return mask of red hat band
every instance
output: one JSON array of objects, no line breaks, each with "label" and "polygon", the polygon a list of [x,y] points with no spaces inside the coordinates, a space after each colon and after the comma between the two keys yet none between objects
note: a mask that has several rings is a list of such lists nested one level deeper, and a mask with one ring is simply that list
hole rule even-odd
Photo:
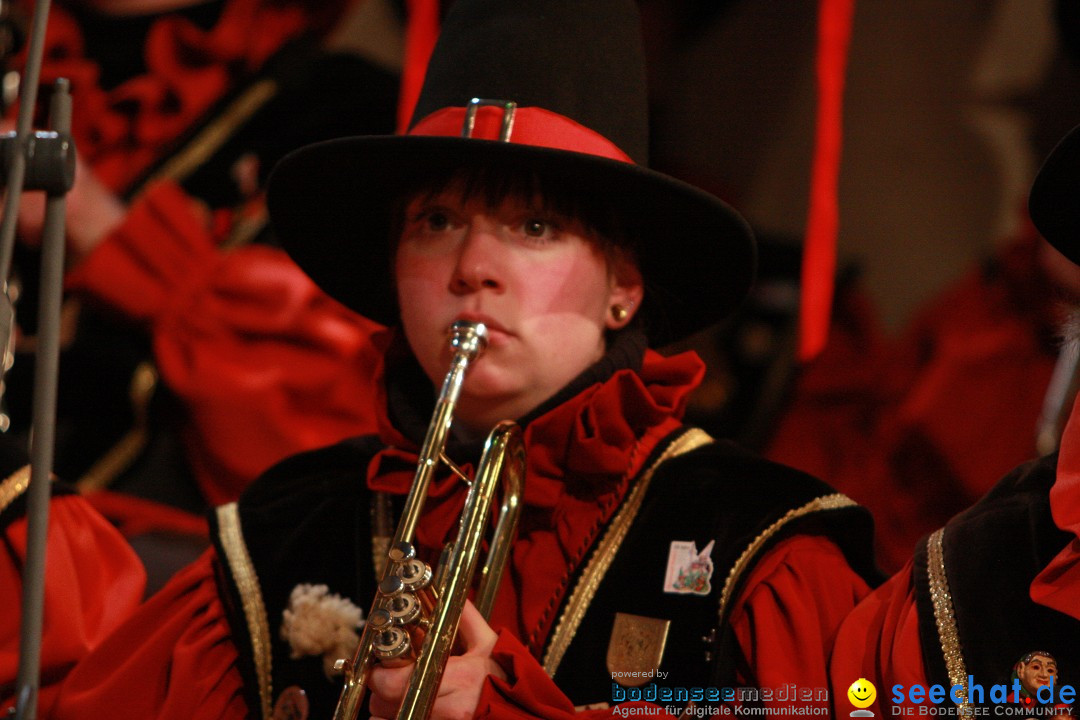
[{"label": "red hat band", "polygon": [[539,107],[518,108],[514,104],[501,101],[480,101],[472,103],[467,107],[447,107],[430,114],[410,128],[409,135],[450,137],[459,136],[512,143],[587,154],[632,164],[633,160],[616,145],[600,134],[564,116]]}]

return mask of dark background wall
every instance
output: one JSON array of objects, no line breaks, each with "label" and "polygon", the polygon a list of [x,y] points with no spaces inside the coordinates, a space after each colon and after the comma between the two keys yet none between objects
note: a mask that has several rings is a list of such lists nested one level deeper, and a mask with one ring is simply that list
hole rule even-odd
[{"label": "dark background wall", "polygon": [[[857,264],[888,328],[897,328],[919,304],[1017,230],[1027,189],[1049,142],[1080,121],[1075,74],[1060,51],[1051,0],[857,0],[845,97],[843,162],[840,183],[840,258]],[[653,66],[656,141],[654,163],[727,195],[759,230],[799,237],[805,221],[814,116],[814,54],[817,3],[810,0],[731,1],[709,14],[707,24],[675,31],[665,22],[693,3],[644,0]]]}]

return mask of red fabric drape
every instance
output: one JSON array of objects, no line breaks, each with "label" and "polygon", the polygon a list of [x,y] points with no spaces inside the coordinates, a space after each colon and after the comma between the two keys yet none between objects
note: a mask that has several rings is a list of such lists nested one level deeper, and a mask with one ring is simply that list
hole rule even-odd
[{"label": "red fabric drape", "polygon": [[819,0],[817,75],[817,115],[814,154],[810,187],[809,208],[803,260],[798,358],[805,362],[815,357],[825,346],[830,318],[836,260],[836,239],[839,215],[837,193],[842,141],[842,115],[844,82],[855,0]]},{"label": "red fabric drape", "polygon": [[398,134],[404,134],[407,129],[424,80],[428,62],[439,33],[439,0],[409,0],[407,7],[408,17],[405,39],[405,60],[402,75],[398,109]]}]

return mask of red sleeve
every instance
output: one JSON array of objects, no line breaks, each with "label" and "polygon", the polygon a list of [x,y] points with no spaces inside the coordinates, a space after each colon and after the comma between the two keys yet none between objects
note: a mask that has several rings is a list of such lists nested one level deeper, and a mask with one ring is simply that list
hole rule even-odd
[{"label": "red sleeve", "polygon": [[[819,688],[827,698],[828,683],[827,668],[828,655],[841,621],[870,589],[850,568],[839,549],[828,539],[811,536],[796,536],[780,543],[762,558],[747,579],[746,589],[732,608],[731,621],[741,653],[747,661],[750,676],[739,678],[740,684],[762,688],[785,688],[794,683],[800,688]],[[529,717],[556,720],[613,716],[616,711],[648,703],[623,703],[611,708],[578,712],[528,651],[510,633],[502,632],[493,655],[509,676],[506,682],[490,677],[481,695],[476,717],[500,720]],[[667,714],[656,707],[661,718]]]},{"label": "red sleeve", "polygon": [[892,686],[900,683],[906,688],[916,684],[926,686],[911,573],[911,561],[901,571],[862,600],[843,622],[837,635],[830,664],[833,692],[837,705],[837,716],[853,709],[845,700],[849,685],[864,677],[876,686],[878,700],[869,708],[878,717],[886,717],[890,712],[882,709],[891,706]]},{"label": "red sleeve", "polygon": [[171,302],[182,302],[191,287],[205,281],[217,259],[216,242],[206,219],[206,212],[200,212],[198,203],[173,182],[162,181],[153,184],[132,204],[121,225],[112,232],[80,263],[69,272],[66,279],[68,289],[82,293],[137,322],[148,325],[158,320]]},{"label": "red sleeve", "polygon": [[54,720],[84,720],[88,718],[108,718],[140,720],[240,719],[250,717],[244,697],[242,677],[237,667],[238,654],[230,639],[229,629],[213,576],[213,551],[208,551],[200,559],[179,573],[70,673],[50,716]]},{"label": "red sleeve", "polygon": [[215,235],[198,214],[194,201],[172,182],[161,182],[152,187],[134,203],[124,224],[68,276],[69,286],[148,326],[152,336],[155,359],[165,384],[179,397],[189,414],[183,437],[198,483],[212,505],[234,500],[251,480],[281,458],[374,430],[375,382],[388,332],[330,299],[280,250],[257,244],[226,252],[217,250]]},{"label": "red sleeve", "polygon": [[[747,580],[744,592],[733,607],[730,618],[740,650],[746,663],[740,683],[751,687],[780,689],[795,684],[799,689],[828,690],[828,657],[841,623],[870,588],[848,565],[841,551],[831,540],[817,536],[799,535],[780,542],[759,561]],[[818,697],[827,697],[823,691]]]},{"label": "red sleeve", "polygon": [[[142,600],[146,577],[141,563],[116,530],[77,496],[61,496],[51,501],[46,558],[45,600],[41,658],[39,708],[43,717],[51,706],[68,671],[129,616]],[[0,715],[6,715],[17,678],[27,522],[22,516],[3,528],[3,543],[0,550],[0,628],[0,696],[7,699],[0,704]]]}]

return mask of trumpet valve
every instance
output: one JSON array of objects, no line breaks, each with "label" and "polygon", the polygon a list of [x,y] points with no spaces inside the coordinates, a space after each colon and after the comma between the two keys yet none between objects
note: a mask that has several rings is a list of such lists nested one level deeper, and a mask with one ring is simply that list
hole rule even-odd
[{"label": "trumpet valve", "polygon": [[395,625],[403,625],[415,622],[421,615],[421,604],[414,593],[410,592],[400,576],[393,575],[386,578],[379,584],[379,591],[384,598],[380,608],[385,610]]},{"label": "trumpet valve", "polygon": [[408,659],[412,645],[409,633],[397,623],[390,613],[384,609],[377,609],[371,613],[368,622],[373,631],[372,650],[373,654],[382,661],[392,660],[402,658]]},{"label": "trumpet valve", "polygon": [[429,585],[432,578],[432,572],[429,566],[416,556],[415,546],[408,542],[398,542],[388,552],[388,558],[394,567],[390,575],[400,577],[405,589],[412,592],[417,591]]},{"label": "trumpet valve", "polygon": [[[418,604],[421,613],[429,613],[435,604],[436,596],[432,583],[434,573],[429,565],[416,557],[415,547],[410,542],[400,542],[390,549],[388,556],[395,569],[380,587],[380,592],[390,600],[392,616],[403,618],[401,622],[408,623],[415,619],[413,605]],[[397,581],[389,578],[399,578],[400,586]]]},{"label": "trumpet valve", "polygon": [[397,572],[393,573],[401,578],[404,589],[410,592],[416,592],[428,586],[432,578],[432,572],[429,566],[416,556],[415,546],[408,542],[398,542],[388,552],[389,560],[395,565]]},{"label": "trumpet valve", "polygon": [[402,541],[394,544],[388,551],[388,556],[391,562],[397,564],[402,564],[417,557],[415,547],[412,543],[406,541]]},{"label": "trumpet valve", "polygon": [[429,586],[431,582],[433,575],[431,568],[421,560],[413,558],[402,565],[402,570],[401,577],[405,589],[411,592],[417,592]]}]

